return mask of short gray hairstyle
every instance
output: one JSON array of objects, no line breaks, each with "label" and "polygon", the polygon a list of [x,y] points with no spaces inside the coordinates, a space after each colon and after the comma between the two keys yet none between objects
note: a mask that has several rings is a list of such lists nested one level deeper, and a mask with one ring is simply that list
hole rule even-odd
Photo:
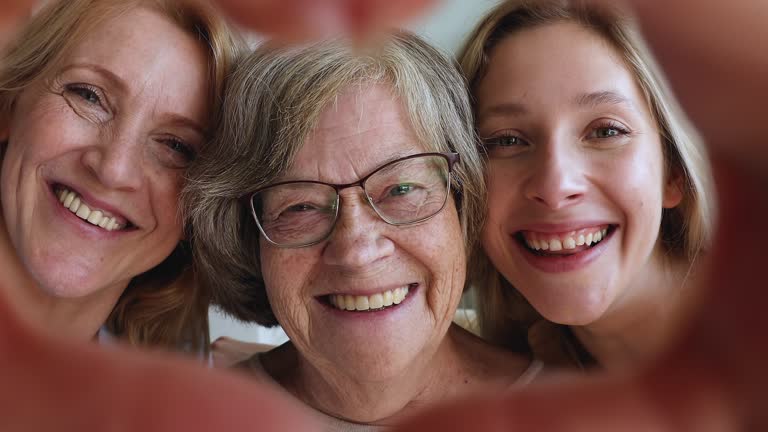
[{"label": "short gray hairstyle", "polygon": [[452,189],[462,228],[467,253],[475,249],[484,215],[486,190],[483,175],[483,162],[480,155],[466,86],[457,66],[444,55],[415,35],[405,32],[392,34],[376,51],[363,53],[341,40],[331,40],[295,47],[264,45],[238,63],[226,90],[222,116],[214,141],[189,170],[190,178],[183,196],[187,216],[193,231],[193,255],[203,283],[211,289],[212,301],[237,319],[269,326],[278,324],[269,304],[260,268],[259,249],[259,232],[244,195],[272,183],[286,171],[316,125],[320,114],[342,92],[351,86],[383,83],[388,85],[403,104],[417,137],[428,151],[460,153],[461,161],[454,170]]}]

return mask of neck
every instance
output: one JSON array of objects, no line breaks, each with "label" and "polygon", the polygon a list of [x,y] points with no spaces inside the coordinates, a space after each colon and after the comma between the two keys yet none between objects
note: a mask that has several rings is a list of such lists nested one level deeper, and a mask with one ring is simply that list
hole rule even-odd
[{"label": "neck", "polygon": [[[295,396],[307,404],[331,416],[352,422],[382,425],[390,425],[398,422],[426,404],[455,395],[491,388],[503,389],[511,386],[529,364],[528,359],[496,349],[453,323],[439,346],[429,355],[421,355],[402,374],[383,381],[371,382],[359,382],[347,379],[330,379],[304,359],[292,345],[287,344],[264,357],[274,356],[272,360],[265,359],[265,369],[284,387]],[[272,366],[277,361],[289,370],[284,373],[276,372]],[[287,351],[294,360],[285,362]],[[274,353],[282,349],[283,355]]]},{"label": "neck", "polygon": [[56,337],[80,340],[91,340],[105,321],[125,286],[101,290],[88,297],[73,299],[56,298],[46,294],[26,271],[23,264],[16,254],[8,237],[4,223],[0,216],[0,262],[3,266],[3,281],[0,294],[26,325],[39,329]]},{"label": "neck", "polygon": [[575,335],[593,357],[606,369],[621,369],[635,367],[644,363],[658,354],[668,343],[676,328],[684,311],[683,305],[687,303],[692,293],[687,287],[694,285],[692,266],[687,260],[663,258],[663,254],[656,252],[645,268],[641,270],[642,277],[635,278],[634,283],[625,290],[629,294],[620,299],[599,319],[587,325],[572,327]]}]

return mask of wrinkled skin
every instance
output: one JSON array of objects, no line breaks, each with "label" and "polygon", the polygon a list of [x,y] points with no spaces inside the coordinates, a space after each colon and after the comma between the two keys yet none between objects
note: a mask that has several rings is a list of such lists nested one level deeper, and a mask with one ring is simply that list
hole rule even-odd
[{"label": "wrinkled skin", "polygon": [[[654,365],[631,376],[606,376],[535,388],[513,395],[460,402],[437,408],[415,419],[405,430],[515,430],[553,431],[558,430],[621,431],[674,430],[768,430],[764,392],[767,385],[768,346],[761,343],[768,320],[763,305],[767,299],[761,244],[768,236],[768,203],[766,167],[768,163],[768,127],[762,102],[768,95],[768,56],[757,55],[756,44],[768,41],[768,28],[764,24],[768,10],[766,3],[744,1],[743,8],[711,0],[700,2],[637,1],[648,37],[683,104],[710,144],[721,201],[719,233],[713,255],[713,273],[699,307],[673,347]],[[215,372],[207,372],[166,359],[125,352],[104,352],[84,344],[76,345],[50,340],[20,325],[5,304],[0,302],[0,381],[4,383],[0,398],[0,413],[4,430],[93,430],[113,427],[128,430],[231,430],[259,425],[261,430],[314,430],[276,394]],[[280,10],[286,18],[299,1],[220,0],[230,12],[238,4],[262,4],[258,17],[240,9],[245,24],[297,38],[296,21],[280,19],[265,25],[262,18]],[[399,16],[376,15],[385,1],[351,0],[342,4],[371,5],[367,13],[394,23],[424,7],[420,1],[399,10]],[[21,283],[22,276],[10,272],[11,251],[0,250],[3,279],[0,284]],[[6,28],[17,8],[4,4],[2,25]],[[367,19],[355,22],[359,32],[382,21]],[[754,43],[736,45],[728,41],[750,40]]]}]

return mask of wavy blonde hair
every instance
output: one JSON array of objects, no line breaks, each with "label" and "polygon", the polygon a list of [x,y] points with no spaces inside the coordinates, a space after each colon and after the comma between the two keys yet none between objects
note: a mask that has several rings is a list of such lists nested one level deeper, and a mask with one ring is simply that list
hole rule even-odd
[{"label": "wavy blonde hair", "polygon": [[[701,252],[709,248],[713,230],[715,205],[711,169],[701,141],[691,129],[663,79],[650,53],[631,22],[619,11],[581,1],[557,0],[536,2],[516,1],[505,1],[489,13],[471,33],[460,52],[459,62],[473,94],[487,71],[491,53],[500,41],[523,30],[561,22],[575,23],[597,34],[613,47],[636,78],[661,134],[667,174],[681,178],[683,197],[679,206],[663,211],[660,232],[661,241],[669,254],[685,257],[693,265]],[[476,253],[476,259],[471,263],[469,273],[477,294],[479,323],[483,334],[492,341],[518,349],[527,349],[527,330],[531,324],[542,318],[512,286],[495,269],[484,253]]]},{"label": "wavy blonde hair", "polygon": [[[6,127],[16,99],[25,89],[41,80],[49,80],[54,76],[68,52],[98,24],[140,6],[147,7],[167,17],[206,48],[210,82],[209,103],[213,114],[212,123],[217,120],[225,79],[233,62],[244,46],[239,36],[231,30],[227,22],[206,2],[194,0],[58,0],[48,4],[35,14],[18,35],[6,48],[0,64],[0,128]],[[135,345],[161,346],[175,349],[182,348],[194,350],[207,349],[208,335],[207,308],[208,300],[191,273],[191,256],[188,245],[180,244],[170,257],[155,268],[133,279],[119,299],[107,322],[111,331]]]}]

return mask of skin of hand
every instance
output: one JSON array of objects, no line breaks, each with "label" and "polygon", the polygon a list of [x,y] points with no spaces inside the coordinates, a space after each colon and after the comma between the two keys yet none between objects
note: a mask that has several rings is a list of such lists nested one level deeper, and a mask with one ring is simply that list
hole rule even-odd
[{"label": "skin of hand", "polygon": [[244,0],[216,0],[220,7],[240,24],[258,32],[275,35],[289,41],[301,40],[340,33],[350,35],[356,39],[367,39],[378,31],[397,25],[425,11],[428,7],[437,2],[436,0],[264,0],[260,1]]},{"label": "skin of hand", "polygon": [[[762,405],[768,377],[764,370],[768,357],[768,347],[761,343],[768,319],[763,306],[768,299],[763,275],[762,240],[768,239],[767,173],[758,168],[768,166],[765,113],[758,104],[768,97],[765,58],[759,59],[753,43],[765,44],[767,27],[749,23],[764,23],[768,7],[753,2],[739,9],[714,0],[658,5],[659,0],[636,1],[647,37],[693,121],[709,141],[716,172],[721,205],[719,231],[712,257],[712,273],[700,306],[674,346],[654,365],[632,375],[606,376],[536,387],[522,393],[457,402],[435,409],[419,417],[403,430],[508,430],[517,425],[530,430],[684,430],[768,430],[768,418]],[[275,393],[214,371],[208,372],[182,362],[119,350],[109,352],[84,344],[73,344],[47,339],[20,325],[5,305],[0,302],[0,368],[4,391],[0,393],[0,415],[7,430],[90,430],[118,424],[126,430],[227,430],[257,424],[263,429],[312,430],[306,423],[296,424],[299,407],[290,407]],[[263,23],[272,12],[292,16],[275,1],[220,0],[225,10],[242,12],[241,22],[254,28],[295,37],[311,36],[291,20]],[[0,24],[5,28],[28,9],[30,2],[17,0],[2,7]],[[370,17],[346,28],[356,29],[404,18],[393,15],[380,22],[372,7]],[[1,253],[3,284],[16,281]],[[754,42],[738,48],[736,35],[748,36]],[[267,9],[235,9],[261,3]],[[723,76],[722,69],[731,64],[733,75]],[[706,25],[717,17],[717,26]],[[300,1],[283,1],[296,6]]]},{"label": "skin of hand", "polygon": [[[644,33],[689,115],[708,143],[715,173],[720,205],[716,246],[709,256],[711,272],[699,300],[675,342],[655,364],[631,374],[574,379],[569,383],[536,387],[514,395],[459,402],[432,410],[401,430],[495,430],[580,431],[647,431],[711,431],[766,430],[768,426],[764,393],[768,380],[764,369],[768,356],[768,348],[761,341],[768,323],[764,308],[768,295],[765,290],[763,242],[768,238],[768,193],[768,174],[763,167],[768,166],[768,130],[762,103],[768,96],[768,56],[760,55],[745,40],[768,45],[768,30],[764,25],[768,12],[766,5],[749,4],[733,7],[712,0],[698,3],[683,1],[670,5],[656,1],[634,2]],[[710,31],[716,23],[719,32]]]},{"label": "skin of hand", "polygon": [[211,353],[213,361],[215,367],[221,368],[225,368],[233,366],[240,362],[245,360],[257,353],[268,351],[276,347],[270,345],[245,342],[223,336],[211,343]]},{"label": "skin of hand", "polygon": [[[321,429],[312,425],[306,412],[277,390],[241,379],[223,371],[206,370],[195,364],[161,354],[141,352],[115,347],[106,350],[93,344],[65,341],[48,337],[30,323],[22,321],[5,296],[4,285],[29,283],[12,249],[0,247],[0,383],[0,429],[7,431],[59,430],[63,431],[101,430],[184,431],[239,430],[256,427],[261,430],[309,431]],[[222,8],[231,11],[242,10],[246,25],[291,41],[341,29],[328,28],[327,22],[316,24],[301,20],[308,14],[304,7],[316,2],[306,1],[222,1]],[[431,1],[423,0],[400,8],[406,1],[349,1],[320,3],[320,13],[339,13],[344,19],[345,32],[362,36],[363,29],[381,28],[421,11]],[[31,12],[36,3],[32,0],[8,0],[0,9],[0,48],[8,41],[17,27]],[[322,32],[306,30],[311,29],[322,28]],[[317,19],[317,15],[310,15],[309,20]]]}]

